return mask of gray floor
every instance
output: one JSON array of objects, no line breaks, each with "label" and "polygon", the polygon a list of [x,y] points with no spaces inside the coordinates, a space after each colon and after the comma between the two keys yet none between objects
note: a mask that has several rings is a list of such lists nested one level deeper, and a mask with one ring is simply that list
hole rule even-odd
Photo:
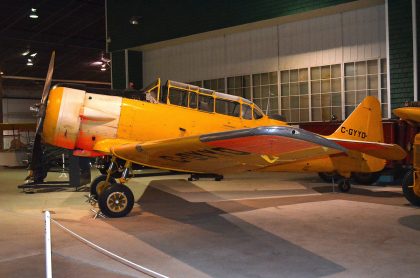
[{"label": "gray floor", "polygon": [[[0,277],[44,277],[44,249],[42,209],[54,210],[54,219],[89,240],[129,260],[171,277],[418,277],[420,270],[420,209],[410,206],[403,196],[398,186],[372,187],[355,186],[350,194],[332,193],[331,185],[323,183],[313,174],[276,173],[272,174],[247,174],[231,176],[220,182],[205,180],[189,182],[182,176],[143,178],[130,181],[137,203],[131,214],[127,218],[115,219],[93,219],[89,204],[85,202],[86,192],[76,192],[69,190],[43,190],[35,194],[25,194],[18,191],[15,186],[21,183],[27,172],[21,170],[0,168],[0,222],[2,229],[0,236]],[[53,277],[146,277],[145,275],[98,252],[53,225]],[[57,175],[51,175],[50,179],[57,179]]]}]

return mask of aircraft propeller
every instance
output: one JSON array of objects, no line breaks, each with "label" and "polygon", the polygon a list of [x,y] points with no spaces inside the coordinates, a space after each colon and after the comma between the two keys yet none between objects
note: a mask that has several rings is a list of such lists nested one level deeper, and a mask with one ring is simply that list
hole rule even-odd
[{"label": "aircraft propeller", "polygon": [[38,169],[41,164],[42,156],[41,135],[46,112],[46,108],[49,94],[52,81],[52,77],[54,69],[55,51],[53,51],[50,60],[47,74],[44,86],[40,103],[36,104],[37,118],[38,118],[36,129],[34,142],[32,150],[32,156],[31,161],[29,167],[30,172],[26,180],[33,178],[34,170]]}]

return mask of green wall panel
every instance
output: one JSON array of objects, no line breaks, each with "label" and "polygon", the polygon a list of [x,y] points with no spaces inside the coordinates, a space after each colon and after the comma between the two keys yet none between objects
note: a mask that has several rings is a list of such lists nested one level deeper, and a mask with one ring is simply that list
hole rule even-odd
[{"label": "green wall panel", "polygon": [[[123,1],[117,0],[107,0],[108,37],[112,40],[108,44],[110,52],[137,46],[219,29],[299,13],[335,5],[355,1],[353,0],[297,0],[293,1],[287,0],[212,0],[181,0],[177,1],[163,0],[127,0]],[[133,16],[140,16],[139,25],[129,25],[129,19]]]},{"label": "green wall panel", "polygon": [[[419,24],[420,12],[420,1],[418,0],[416,0],[416,20],[417,46],[417,80],[420,80],[420,66],[419,59],[420,41],[420,28]],[[416,94],[417,94],[418,98],[418,100],[420,100],[419,85],[416,86],[418,86]]]},{"label": "green wall panel", "polygon": [[389,52],[391,95],[391,108],[402,107],[405,101],[412,101],[414,97],[413,90],[413,53],[412,20],[411,0],[388,0],[388,7],[389,33]]},{"label": "green wall panel", "polygon": [[112,66],[112,88],[115,89],[125,89],[126,87],[125,65],[125,51],[116,51],[112,53],[112,62],[111,60]]},{"label": "green wall panel", "polygon": [[135,89],[139,89],[143,88],[143,82],[142,77],[143,73],[142,66],[142,52],[134,51],[128,51],[128,70],[129,82],[133,82],[134,84]]}]

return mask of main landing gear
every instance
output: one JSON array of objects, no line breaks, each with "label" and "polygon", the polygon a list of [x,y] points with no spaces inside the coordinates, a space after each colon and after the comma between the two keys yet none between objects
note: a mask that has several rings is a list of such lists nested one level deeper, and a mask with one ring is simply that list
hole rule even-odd
[{"label": "main landing gear", "polygon": [[107,217],[116,218],[125,216],[132,211],[134,203],[134,196],[132,192],[125,184],[130,179],[130,171],[132,174],[131,162],[126,161],[121,177],[118,183],[113,176],[114,172],[119,170],[116,164],[116,158],[113,156],[106,175],[100,175],[91,183],[89,201],[93,205],[97,203],[101,212]]},{"label": "main landing gear", "polygon": [[325,181],[328,182],[337,183],[338,188],[340,192],[349,192],[351,188],[350,177],[351,177],[351,173],[346,173],[328,172],[322,172],[317,174]]},{"label": "main landing gear", "polygon": [[339,180],[338,183],[338,188],[340,192],[349,192],[351,188],[350,179],[342,178],[344,179]]}]

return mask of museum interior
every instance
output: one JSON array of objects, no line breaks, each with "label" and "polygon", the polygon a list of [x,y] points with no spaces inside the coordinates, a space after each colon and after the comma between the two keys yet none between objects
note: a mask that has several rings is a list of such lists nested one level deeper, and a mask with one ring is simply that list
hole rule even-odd
[{"label": "museum interior", "polygon": [[418,277],[420,269],[420,177],[419,25],[420,2],[415,0],[233,0],[229,1],[63,0],[6,1],[0,3],[0,219],[3,230],[0,236],[0,277],[394,277]]}]

